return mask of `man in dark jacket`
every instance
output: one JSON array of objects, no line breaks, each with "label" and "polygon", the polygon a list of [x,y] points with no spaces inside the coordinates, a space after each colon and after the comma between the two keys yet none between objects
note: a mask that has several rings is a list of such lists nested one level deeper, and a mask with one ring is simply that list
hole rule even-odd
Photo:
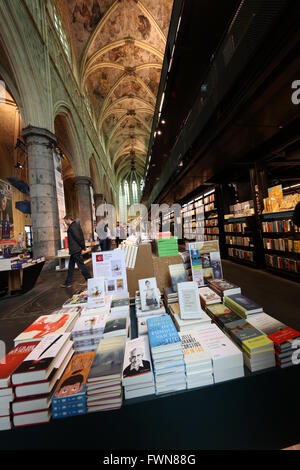
[{"label": "man in dark jacket", "polygon": [[81,252],[85,247],[85,243],[83,233],[80,224],[74,221],[71,216],[67,215],[64,219],[65,222],[68,227],[67,233],[70,257],[67,276],[64,284],[61,285],[61,287],[71,287],[73,279],[75,264],[76,263],[79,269],[86,280],[92,277],[88,269],[84,263],[83,258]]}]

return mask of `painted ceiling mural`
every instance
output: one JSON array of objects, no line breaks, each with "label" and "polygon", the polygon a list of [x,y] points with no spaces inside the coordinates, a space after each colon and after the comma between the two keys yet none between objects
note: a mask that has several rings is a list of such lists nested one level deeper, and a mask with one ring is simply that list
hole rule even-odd
[{"label": "painted ceiling mural", "polygon": [[128,172],[134,162],[135,171],[142,176],[144,167],[160,78],[162,65],[172,8],[173,0],[57,0],[64,5],[64,13],[67,17],[68,27],[81,76],[83,90],[87,93],[97,120],[107,154],[115,171],[120,178]]}]

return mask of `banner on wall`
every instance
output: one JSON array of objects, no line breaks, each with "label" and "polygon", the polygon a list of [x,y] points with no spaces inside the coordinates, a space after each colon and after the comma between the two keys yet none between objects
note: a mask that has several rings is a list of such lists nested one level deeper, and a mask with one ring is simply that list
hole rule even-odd
[{"label": "banner on wall", "polygon": [[65,203],[64,187],[63,183],[62,166],[62,162],[60,154],[56,151],[53,152],[54,168],[55,172],[56,190],[57,196],[58,210],[60,229],[60,233],[62,245],[63,248],[63,242],[66,236],[66,231],[63,219],[66,214]]},{"label": "banner on wall", "polygon": [[11,185],[4,181],[0,179],[0,242],[5,243],[14,238],[13,214],[12,201],[12,192]]}]

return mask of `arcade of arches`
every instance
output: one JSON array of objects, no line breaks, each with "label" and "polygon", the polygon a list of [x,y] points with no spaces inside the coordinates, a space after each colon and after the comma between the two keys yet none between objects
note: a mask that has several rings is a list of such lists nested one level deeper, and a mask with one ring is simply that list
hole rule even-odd
[{"label": "arcade of arches", "polygon": [[[53,154],[59,156],[62,168],[65,210],[80,221],[86,239],[93,239],[93,206],[105,202],[116,205],[118,215],[120,201],[128,205],[139,200],[151,129],[172,8],[172,0],[155,1],[151,0],[46,0],[42,2],[34,0],[21,0],[17,2],[0,2],[0,143],[1,155],[0,176],[1,184],[7,183],[7,178],[15,178],[28,188],[27,193],[12,186],[12,206],[14,226],[14,239],[28,227],[32,229],[34,255],[52,259],[61,245],[59,213]],[[31,213],[23,213],[14,206],[17,201],[30,201]]]}]

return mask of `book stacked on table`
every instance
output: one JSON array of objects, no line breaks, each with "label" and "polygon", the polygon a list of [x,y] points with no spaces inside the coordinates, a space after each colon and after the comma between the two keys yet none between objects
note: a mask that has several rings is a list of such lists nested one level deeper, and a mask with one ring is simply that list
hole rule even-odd
[{"label": "book stacked on table", "polygon": [[82,307],[81,312],[81,316],[100,315],[108,315],[110,312],[112,300],[112,296],[110,295],[106,295],[105,298],[105,302],[104,306],[89,306],[87,303]]},{"label": "book stacked on table", "polygon": [[186,371],[187,389],[209,385],[214,383],[212,361],[210,353],[205,351],[201,343],[199,335],[197,332],[191,331],[192,332],[178,333],[181,339],[184,355],[184,359]]},{"label": "book stacked on table", "polygon": [[180,308],[178,303],[177,303],[170,305],[169,309],[171,316],[175,324],[177,330],[181,332],[196,330],[203,325],[212,323],[211,322],[211,318],[204,312],[202,312],[201,318],[197,318],[188,320],[185,320],[181,319],[180,312]]},{"label": "book stacked on table", "polygon": [[225,305],[221,303],[222,304],[216,304],[207,306],[206,310],[209,316],[213,319],[215,323],[219,325],[221,329],[225,329],[224,328],[227,323],[233,322],[231,321],[241,320],[241,316],[231,310]]},{"label": "book stacked on table", "polygon": [[117,298],[113,298],[111,302],[111,309],[110,307],[111,313],[115,313],[120,311],[123,312],[124,310],[129,312],[129,308],[130,304],[129,300],[129,296],[124,297],[124,296]]},{"label": "book stacked on table", "polygon": [[221,297],[213,290],[206,286],[198,289],[200,298],[201,307],[204,309],[208,306],[211,305],[221,303],[222,301]]},{"label": "book stacked on table", "polygon": [[155,250],[156,254],[160,257],[173,256],[177,256],[178,254],[178,241],[177,237],[171,237],[173,236],[164,238],[156,239],[155,242]]},{"label": "book stacked on table", "polygon": [[201,308],[199,295],[198,288],[198,283],[191,281],[186,282],[177,283],[178,294],[178,298],[180,310],[180,316],[182,320],[192,320],[199,319],[203,316],[204,312]]},{"label": "book stacked on table", "polygon": [[167,305],[168,306],[174,303],[178,302],[178,295],[177,291],[172,291],[174,290],[170,287],[166,287],[165,289],[164,287],[164,299]]},{"label": "book stacked on table", "polygon": [[94,412],[120,408],[122,404],[122,389],[121,385],[123,364],[126,339],[123,335],[118,337],[103,338],[100,343],[95,356],[87,381],[87,412]]},{"label": "book stacked on table", "polygon": [[186,272],[184,266],[184,264],[175,264],[173,265],[169,265],[169,271],[171,279],[172,287],[173,292],[177,292],[177,284],[182,282],[186,282],[187,281],[187,277]]},{"label": "book stacked on table", "polygon": [[69,363],[64,373],[57,384],[52,400],[52,419],[58,419],[71,416],[86,414],[87,409],[86,402],[86,382],[95,356],[95,352],[74,354]]},{"label": "book stacked on table", "polygon": [[95,351],[98,347],[101,338],[102,338],[107,319],[107,315],[92,315],[88,316],[86,315],[80,317],[77,321],[72,331],[73,348],[75,352],[84,352]]},{"label": "book stacked on table", "polygon": [[0,430],[8,430],[12,428],[11,419],[11,412],[12,414],[11,404],[14,398],[13,388],[12,386],[11,377],[13,373],[39,343],[37,342],[29,342],[18,345],[11,351],[10,351],[0,363]]},{"label": "book stacked on table", "polygon": [[225,280],[226,279],[213,279],[208,281],[208,287],[215,291],[223,300],[223,297],[236,294],[240,294],[241,292],[241,288],[230,282]]},{"label": "book stacked on table", "polygon": [[161,313],[153,315],[143,316],[139,316],[137,317],[137,321],[138,337],[145,335],[149,335],[148,334],[147,320],[150,318],[166,315],[168,314],[164,311]]},{"label": "book stacked on table", "polygon": [[83,291],[75,294],[65,302],[62,306],[62,308],[68,308],[72,306],[86,306],[88,302],[88,291],[86,290]]},{"label": "book stacked on table", "polygon": [[216,383],[242,377],[244,376],[244,370],[243,355],[239,348],[219,329],[217,325],[211,324],[212,325],[202,326],[197,332],[199,336],[199,340],[205,351],[209,352],[211,354],[213,366],[214,382]]},{"label": "book stacked on table", "polygon": [[259,305],[255,302],[241,294],[233,294],[235,295],[224,296],[224,303],[229,309],[238,314],[241,318],[246,318],[250,315],[263,312],[263,307]]},{"label": "book stacked on table", "polygon": [[15,345],[24,343],[25,342],[35,341],[39,341],[51,334],[60,334],[71,331],[80,314],[80,310],[77,308],[72,308],[65,311],[63,310],[56,313],[41,316],[36,320],[18,336],[14,340]]},{"label": "book stacked on table", "polygon": [[72,342],[70,339],[70,333],[55,334],[45,337],[33,350],[18,367],[12,375],[12,382],[14,386],[15,398],[12,404],[13,418],[13,425],[16,427],[50,422],[50,412],[51,396],[57,382],[60,378],[71,358],[73,353]]},{"label": "book stacked on table", "polygon": [[182,390],[186,388],[186,378],[183,351],[181,341],[178,333],[170,317],[168,316],[154,317],[147,320],[149,341],[150,345],[155,377],[156,393],[159,394],[178,390]]},{"label": "book stacked on table", "polygon": [[139,280],[139,291],[136,292],[135,296],[136,318],[144,318],[154,316],[159,316],[166,313],[166,311],[162,300],[161,299],[161,292],[157,287],[157,283],[155,278],[150,278],[146,279]]},{"label": "book stacked on table", "polygon": [[152,368],[148,337],[144,336],[127,342],[126,344],[123,367],[122,382],[124,389],[125,399],[129,399],[149,395],[155,394],[154,378]]},{"label": "book stacked on table", "polygon": [[183,251],[185,252],[180,252],[179,255],[181,256],[186,274],[187,278],[188,281],[192,280],[192,272],[191,268],[190,255],[189,251]]},{"label": "book stacked on table", "polygon": [[141,318],[146,318],[154,316],[161,316],[161,315],[166,313],[166,310],[162,300],[160,300],[159,308],[157,308],[149,310],[144,311],[141,307],[136,305],[136,316],[138,319]]},{"label": "book stacked on table", "polygon": [[277,365],[281,368],[285,368],[299,363],[300,332],[290,327],[284,328],[268,335],[273,342],[275,346],[276,361]]},{"label": "book stacked on table", "polygon": [[109,314],[106,320],[105,329],[104,327],[103,337],[124,336],[128,337],[129,325],[130,325],[129,310],[127,307],[125,310],[112,313]]},{"label": "book stacked on table", "polygon": [[225,330],[232,338],[235,343],[239,346],[243,353],[244,361],[249,370],[253,372],[276,366],[275,365],[275,354],[273,342],[264,334],[244,319],[239,318],[228,322],[224,325]]}]

